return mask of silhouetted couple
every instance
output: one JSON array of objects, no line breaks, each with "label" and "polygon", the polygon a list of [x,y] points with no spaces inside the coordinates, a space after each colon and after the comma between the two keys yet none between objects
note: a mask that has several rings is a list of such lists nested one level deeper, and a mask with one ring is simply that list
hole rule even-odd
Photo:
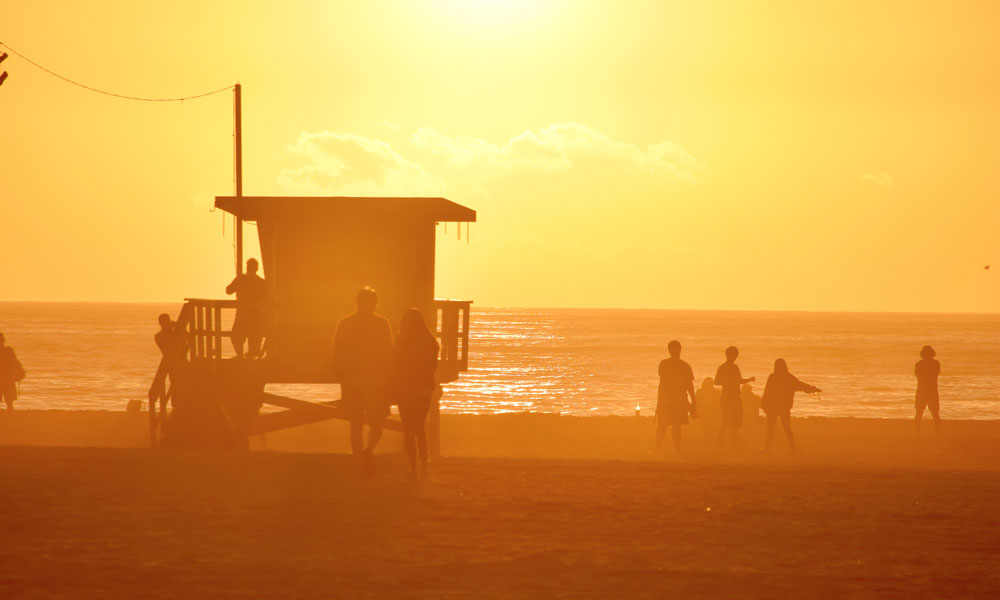
[{"label": "silhouetted couple", "polygon": [[[689,364],[680,359],[681,344],[674,339],[668,345],[669,358],[662,360],[658,368],[660,380],[655,418],[657,423],[656,442],[656,451],[661,452],[666,430],[670,427],[675,450],[681,455],[681,427],[689,422],[689,415],[696,419],[698,415],[698,403],[693,384],[694,374]],[[743,379],[735,361],[739,352],[734,346],[726,349],[727,361],[718,368],[714,383],[722,388],[719,398],[721,427],[719,434],[719,448],[721,452],[727,432],[735,444],[737,430],[743,423],[743,408],[739,387],[755,378]],[[709,394],[703,391],[703,398]]]},{"label": "silhouetted couple", "polygon": [[7,414],[13,413],[13,403],[17,398],[17,385],[25,376],[24,370],[14,351],[11,347],[5,345],[6,340],[4,335],[0,332],[0,395],[6,406]]},{"label": "silhouetted couple", "polygon": [[[739,354],[737,347],[731,346],[726,349],[726,362],[718,368],[715,384],[721,386],[722,427],[720,431],[718,448],[722,452],[727,436],[734,445],[737,439],[737,429],[742,426],[745,415],[755,420],[758,413],[757,399],[748,383],[755,381],[755,377],[743,378],[739,368],[735,362]],[[790,421],[790,413],[796,392],[819,393],[821,389],[802,382],[789,372],[786,361],[781,358],[775,360],[773,371],[768,377],[763,394],[759,399],[760,407],[766,415],[767,426],[764,444],[759,453],[770,453],[775,425],[780,419],[791,451],[796,447]]]},{"label": "silhouetted couple", "polygon": [[[351,425],[351,446],[361,472],[369,476],[375,472],[374,451],[381,437],[385,418],[390,414],[390,403],[397,403],[404,430],[404,443],[412,474],[425,474],[428,460],[428,443],[426,433],[426,421],[436,384],[435,377],[439,347],[418,309],[408,309],[403,316],[398,339],[394,346],[389,321],[375,312],[378,300],[376,291],[366,286],[357,293],[357,312],[340,320],[333,341],[333,368],[335,377],[340,381],[343,406]],[[363,427],[369,425],[368,444],[364,444]]]}]

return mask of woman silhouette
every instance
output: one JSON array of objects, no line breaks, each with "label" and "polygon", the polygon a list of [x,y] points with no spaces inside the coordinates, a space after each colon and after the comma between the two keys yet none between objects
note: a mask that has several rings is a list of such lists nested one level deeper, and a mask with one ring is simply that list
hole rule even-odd
[{"label": "woman silhouette", "polygon": [[390,377],[390,389],[398,404],[403,427],[405,449],[412,473],[417,476],[417,455],[419,450],[420,464],[420,474],[427,475],[428,446],[425,426],[433,392],[436,386],[435,377],[439,348],[437,341],[429,330],[420,312],[413,307],[405,311],[401,322],[400,333],[393,350]]},{"label": "woman silhouette", "polygon": [[762,407],[767,417],[767,426],[765,443],[760,453],[769,453],[773,437],[774,429],[776,422],[780,418],[789,444],[790,450],[794,451],[796,447],[790,424],[790,411],[793,404],[795,392],[818,393],[820,389],[802,382],[789,372],[785,359],[780,358],[775,361],[773,372],[767,380],[761,402]]}]

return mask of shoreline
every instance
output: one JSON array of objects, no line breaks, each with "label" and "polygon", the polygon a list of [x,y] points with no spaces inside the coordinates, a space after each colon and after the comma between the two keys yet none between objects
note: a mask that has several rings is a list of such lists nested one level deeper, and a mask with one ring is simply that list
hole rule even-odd
[{"label": "shoreline", "polygon": [[[783,433],[778,426],[771,455],[758,455],[756,451],[763,441],[764,427],[762,421],[742,427],[739,449],[721,456],[715,452],[716,432],[697,423],[683,427],[683,445],[687,456],[681,459],[672,451],[668,434],[664,456],[651,454],[655,428],[653,417],[590,416],[586,417],[539,413],[513,413],[496,415],[442,414],[441,419],[441,455],[454,457],[584,459],[710,463],[829,465],[917,468],[946,468],[1000,470],[1000,420],[968,420],[942,421],[940,437],[934,435],[933,421],[925,417],[919,440],[915,439],[913,419],[882,419],[843,417],[812,417],[792,418],[799,450],[788,454]],[[135,448],[148,448],[148,413],[92,410],[15,410],[12,420],[0,412],[0,445]],[[251,437],[250,452],[315,453],[349,454],[348,424],[337,419]],[[386,455],[402,452],[400,435],[387,430],[376,452]]]}]

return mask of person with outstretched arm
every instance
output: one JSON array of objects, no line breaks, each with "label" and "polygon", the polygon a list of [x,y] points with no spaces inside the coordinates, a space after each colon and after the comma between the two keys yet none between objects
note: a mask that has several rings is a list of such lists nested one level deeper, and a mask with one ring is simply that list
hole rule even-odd
[{"label": "person with outstretched arm", "polygon": [[810,394],[822,392],[817,387],[804,383],[790,373],[784,359],[778,357],[774,364],[773,373],[768,376],[763,395],[761,399],[761,405],[766,415],[767,421],[766,437],[764,445],[759,452],[767,455],[770,451],[776,422],[780,419],[788,442],[790,451],[794,451],[796,446],[790,423],[790,411],[793,405],[795,392],[800,391]]}]

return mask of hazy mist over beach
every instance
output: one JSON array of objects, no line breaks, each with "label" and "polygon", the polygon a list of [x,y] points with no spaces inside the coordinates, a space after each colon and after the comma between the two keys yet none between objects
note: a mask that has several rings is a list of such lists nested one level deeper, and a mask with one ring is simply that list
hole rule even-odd
[{"label": "hazy mist over beach", "polygon": [[0,1],[0,600],[457,599],[1000,599],[1000,2],[996,0],[159,0]]}]

